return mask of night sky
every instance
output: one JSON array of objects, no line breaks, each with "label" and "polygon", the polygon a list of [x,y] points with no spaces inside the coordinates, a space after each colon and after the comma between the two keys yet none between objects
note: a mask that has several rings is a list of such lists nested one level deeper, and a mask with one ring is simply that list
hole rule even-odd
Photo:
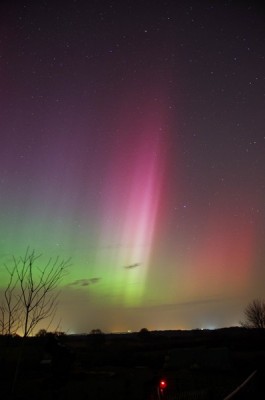
[{"label": "night sky", "polygon": [[68,332],[87,332],[96,327],[107,332],[147,329],[213,328],[238,325],[246,305],[256,297],[264,298],[265,272],[265,11],[257,1],[128,1],[1,1],[0,15],[0,276],[3,288],[6,278],[4,264],[10,265],[12,255],[24,255],[27,246],[43,254],[43,262],[50,257],[72,258],[72,265],[61,287],[61,302],[57,312],[61,330]]}]

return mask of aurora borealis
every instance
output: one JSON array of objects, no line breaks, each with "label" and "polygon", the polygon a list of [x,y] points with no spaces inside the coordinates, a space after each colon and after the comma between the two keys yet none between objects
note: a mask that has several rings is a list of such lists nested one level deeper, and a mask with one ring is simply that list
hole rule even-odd
[{"label": "aurora borealis", "polygon": [[254,298],[264,297],[265,267],[265,23],[264,9],[257,2],[163,1],[66,1],[62,3],[42,0],[37,2],[2,2],[0,8],[0,212],[1,280],[3,289],[6,278],[4,264],[10,264],[13,255],[22,255],[28,246],[47,257],[72,258],[72,266],[61,287],[61,300],[58,312],[62,331],[87,332],[94,328],[110,331],[149,329],[165,329],[219,327],[238,324],[246,304]]}]

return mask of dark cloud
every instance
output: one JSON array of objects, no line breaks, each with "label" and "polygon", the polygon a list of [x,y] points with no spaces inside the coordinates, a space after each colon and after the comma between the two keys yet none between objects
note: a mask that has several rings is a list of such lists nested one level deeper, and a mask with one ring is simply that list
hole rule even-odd
[{"label": "dark cloud", "polygon": [[95,284],[99,282],[101,278],[97,277],[94,278],[84,279],[82,279],[76,280],[70,283],[69,286],[89,286],[91,284]]},{"label": "dark cloud", "polygon": [[88,281],[90,281],[90,283],[94,284],[99,282],[101,278],[97,277],[96,278],[92,278]]},{"label": "dark cloud", "polygon": [[136,263],[126,266],[123,267],[126,269],[131,269],[137,267],[141,265],[141,263]]}]

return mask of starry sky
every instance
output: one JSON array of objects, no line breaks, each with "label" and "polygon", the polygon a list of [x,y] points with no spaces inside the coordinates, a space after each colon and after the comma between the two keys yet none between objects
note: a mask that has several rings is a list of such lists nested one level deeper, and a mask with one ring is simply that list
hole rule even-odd
[{"label": "starry sky", "polygon": [[254,298],[263,297],[265,282],[265,11],[258,1],[135,1],[73,0],[63,1],[11,1],[0,2],[0,276],[2,289],[7,281],[3,264],[10,265],[12,256],[24,255],[27,246],[42,254],[43,262],[50,257],[72,258],[72,264],[61,286],[61,301],[57,311],[61,330],[68,332],[88,332],[96,327],[106,332],[148,329],[176,329],[209,328],[238,325],[245,306]]}]

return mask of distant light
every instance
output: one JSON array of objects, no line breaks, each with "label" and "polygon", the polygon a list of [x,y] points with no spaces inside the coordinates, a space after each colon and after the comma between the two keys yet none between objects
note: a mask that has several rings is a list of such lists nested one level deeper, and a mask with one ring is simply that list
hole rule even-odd
[{"label": "distant light", "polygon": [[160,389],[165,389],[167,387],[167,383],[166,380],[162,379],[161,381],[160,379],[159,386]]},{"label": "distant light", "polygon": [[209,325],[210,326],[206,326],[202,328],[200,329],[202,330],[214,330],[217,328],[215,326]]},{"label": "distant light", "polygon": [[128,329],[127,333],[131,333],[133,331],[129,330]]}]

